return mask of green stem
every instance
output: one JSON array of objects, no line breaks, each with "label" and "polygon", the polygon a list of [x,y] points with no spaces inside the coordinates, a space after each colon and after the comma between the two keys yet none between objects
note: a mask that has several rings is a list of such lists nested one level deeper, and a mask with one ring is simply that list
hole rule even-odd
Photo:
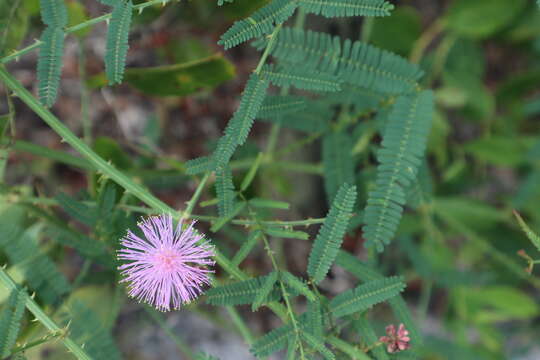
[{"label": "green stem", "polygon": [[254,72],[257,74],[259,74],[270,53],[274,43],[275,43],[277,36],[282,27],[282,24],[280,24],[275,27],[273,31],[269,36],[269,41],[264,51]]},{"label": "green stem", "polygon": [[445,26],[444,21],[440,20],[436,20],[433,24],[424,31],[420,37],[415,43],[411,52],[409,59],[412,63],[419,63],[419,62],[423,56],[425,51],[429,45],[438,35],[442,31],[443,31]]},{"label": "green stem", "polygon": [[370,40],[374,24],[375,19],[372,17],[364,17],[363,20],[361,34],[361,41],[366,43]]},{"label": "green stem", "polygon": [[[33,110],[59,135],[94,166],[99,172],[109,177],[119,185],[149,206],[160,213],[170,214],[176,216],[182,215],[153,195],[141,186],[125,175],[103,159],[98,155],[76,136],[58,119],[47,109],[40,104],[37,99],[3,68],[0,68],[0,79],[25,103]],[[244,280],[249,277],[237,267],[232,264],[229,259],[216,249],[215,254],[216,263],[220,266],[230,275],[239,280]],[[267,304],[276,314],[282,318],[286,317],[283,307],[277,303]]]},{"label": "green stem", "polygon": [[248,345],[249,345],[253,344],[254,340],[254,338],[249,328],[248,328],[236,309],[232,306],[227,306],[225,307],[233,323],[237,328],[240,333],[245,340]]},{"label": "green stem", "polygon": [[[31,296],[26,296],[26,308],[50,331],[54,333],[62,333],[66,335],[61,336],[61,340],[68,349],[80,360],[92,360],[92,358],[77,344],[67,335],[66,330],[61,328],[48,316],[45,313],[34,300]],[[0,268],[0,282],[10,291],[18,291],[19,289],[18,285],[13,280],[5,271],[3,268]]]},{"label": "green stem", "polygon": [[148,306],[142,306],[147,313],[159,326],[163,331],[175,344],[185,358],[187,360],[195,360],[195,354],[187,344],[175,334],[171,328],[167,324],[160,313],[154,309]]},{"label": "green stem", "polygon": [[89,114],[89,95],[88,90],[86,84],[86,55],[84,49],[84,44],[82,40],[79,40],[78,44],[79,46],[79,73],[80,81],[81,103],[81,120],[83,128],[83,139],[87,145],[91,145],[92,141],[92,127],[91,120]]},{"label": "green stem", "polygon": [[204,187],[209,178],[211,172],[207,172],[203,177],[192,197],[187,203],[187,207],[186,208],[182,215],[180,220],[182,220],[190,218],[193,210],[201,195]]}]

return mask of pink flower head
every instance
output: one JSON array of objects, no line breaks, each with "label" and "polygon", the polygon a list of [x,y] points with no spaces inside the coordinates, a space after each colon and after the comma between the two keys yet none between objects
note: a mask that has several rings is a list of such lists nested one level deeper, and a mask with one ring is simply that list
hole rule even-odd
[{"label": "pink flower head", "polygon": [[214,265],[214,261],[210,259],[214,254],[212,246],[193,228],[194,221],[184,230],[182,220],[174,229],[172,216],[168,215],[161,215],[148,218],[137,224],[144,234],[144,240],[129,230],[127,234],[121,241],[123,248],[118,251],[118,259],[131,262],[122,265],[118,268],[124,277],[123,282],[128,282],[128,294],[163,311],[168,311],[172,308],[177,309],[183,304],[188,303],[195,299],[202,291],[203,286],[210,283],[209,273],[214,272],[204,267]]},{"label": "pink flower head", "polygon": [[410,347],[410,337],[408,336],[409,332],[405,328],[403,324],[400,324],[398,329],[396,333],[395,325],[391,324],[392,325],[387,326],[386,329],[387,336],[380,337],[379,341],[383,343],[387,344],[387,350],[389,353],[393,353],[405,350]]}]

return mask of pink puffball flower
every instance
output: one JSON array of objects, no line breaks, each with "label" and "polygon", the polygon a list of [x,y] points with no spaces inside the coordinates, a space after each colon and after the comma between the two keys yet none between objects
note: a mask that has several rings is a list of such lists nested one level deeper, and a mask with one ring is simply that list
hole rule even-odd
[{"label": "pink puffball flower", "polygon": [[121,241],[122,248],[118,252],[118,259],[129,262],[118,267],[124,277],[120,282],[128,282],[128,295],[151,305],[161,311],[168,311],[172,309],[179,309],[181,305],[189,303],[201,294],[203,286],[211,284],[209,274],[214,272],[206,267],[212,266],[216,263],[211,259],[214,255],[214,248],[193,227],[194,221],[184,228],[181,220],[174,229],[172,216],[168,215],[161,215],[147,218],[138,224],[144,235],[144,239],[139,237],[129,230],[127,234]]},{"label": "pink puffball flower", "polygon": [[387,349],[388,353],[393,353],[405,350],[410,347],[410,337],[408,336],[409,332],[405,328],[404,324],[400,324],[397,333],[394,325],[393,324],[386,327],[387,336],[380,337],[379,341],[383,343],[387,344]]}]

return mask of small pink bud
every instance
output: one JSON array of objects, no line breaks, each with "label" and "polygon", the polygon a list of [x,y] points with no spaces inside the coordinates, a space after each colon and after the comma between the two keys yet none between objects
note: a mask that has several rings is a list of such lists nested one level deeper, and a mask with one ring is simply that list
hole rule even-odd
[{"label": "small pink bud", "polygon": [[393,353],[406,350],[410,347],[410,341],[409,332],[405,328],[404,324],[400,324],[397,331],[396,330],[395,326],[392,324],[386,327],[386,332],[387,336],[380,337],[379,341],[387,345],[387,350],[389,353]]}]

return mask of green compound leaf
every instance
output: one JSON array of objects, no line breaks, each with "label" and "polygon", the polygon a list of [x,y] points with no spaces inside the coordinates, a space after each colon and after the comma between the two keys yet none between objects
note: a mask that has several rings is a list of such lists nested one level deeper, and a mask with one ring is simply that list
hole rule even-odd
[{"label": "green compound leaf", "polygon": [[259,291],[254,300],[251,307],[252,311],[256,311],[260,307],[261,307],[269,296],[273,289],[278,279],[278,272],[274,271],[265,277],[265,279],[263,282],[262,287]]},{"label": "green compound leaf", "polygon": [[398,98],[389,116],[383,136],[382,148],[377,153],[380,164],[377,169],[376,189],[369,193],[364,219],[365,225],[363,229],[367,247],[375,247],[380,253],[392,239],[399,224],[406,201],[405,191],[416,178],[417,173],[422,161],[431,124],[433,112],[433,94],[429,91],[424,91],[414,95],[405,95]]},{"label": "green compound leaf", "polygon": [[280,274],[282,281],[290,287],[290,288],[303,295],[311,302],[315,302],[316,298],[315,294],[311,291],[305,282],[292,274],[286,271],[282,271]]},{"label": "green compound leaf", "polygon": [[294,330],[291,324],[287,324],[282,326],[271,331],[260,338],[252,345],[251,351],[255,356],[259,358],[263,358],[268,356],[273,353],[282,349],[287,346],[289,340],[295,337]]},{"label": "green compound leaf", "polygon": [[356,197],[356,187],[348,184],[343,184],[337,194],[333,202],[329,212],[315,240],[309,256],[307,271],[315,285],[323,280],[331,267],[342,243],[344,235],[351,217]]},{"label": "green compound leaf", "polygon": [[111,17],[109,27],[107,34],[105,64],[106,70],[106,74],[110,84],[121,83],[123,78],[128,48],[128,39],[132,16],[133,6],[131,0],[127,1],[122,1],[114,7]]},{"label": "green compound leaf", "polygon": [[204,173],[210,171],[214,169],[214,163],[213,158],[205,156],[190,160],[186,162],[186,175],[194,175]]},{"label": "green compound leaf", "polygon": [[46,28],[42,34],[41,39],[42,44],[40,48],[37,67],[38,87],[38,93],[40,101],[44,106],[51,107],[55,102],[57,97],[60,80],[62,64],[62,58],[65,33],[61,28],[51,26]]},{"label": "green compound leaf", "polygon": [[[385,278],[375,270],[368,266],[357,258],[346,251],[340,251],[336,259],[336,264],[349,272],[357,278],[365,282],[376,280]],[[402,296],[399,295],[388,300],[388,302],[396,317],[409,330],[411,338],[413,342],[419,344],[423,342],[420,332],[414,321],[405,301]]]},{"label": "green compound leaf", "polygon": [[231,28],[222,36],[218,44],[222,45],[227,49],[238,45],[253,38],[259,37],[271,33],[276,25],[285,22],[293,13],[297,5],[297,1],[283,0],[274,0],[256,11],[248,18],[235,22]]},{"label": "green compound leaf", "polygon": [[322,307],[320,301],[317,299],[313,301],[309,301],[307,305],[306,318],[307,328],[310,333],[317,339],[321,342],[323,342],[324,336],[324,327]]},{"label": "green compound leaf", "polygon": [[375,17],[390,16],[390,11],[394,9],[395,6],[384,0],[334,0],[330,1],[326,0],[299,0],[299,6],[307,12],[331,18],[336,17],[362,16]]},{"label": "green compound leaf", "polygon": [[276,86],[285,87],[293,86],[299,89],[324,92],[336,92],[341,90],[340,86],[341,82],[336,76],[325,73],[319,73],[307,70],[297,66],[293,67],[281,67],[277,68],[272,65],[265,65],[260,74],[261,77],[269,79],[270,82]]},{"label": "green compound leaf", "polygon": [[257,244],[260,237],[261,237],[262,233],[260,230],[254,230],[249,234],[248,238],[242,245],[238,251],[234,256],[231,262],[236,266],[239,266],[241,262],[245,259]]},{"label": "green compound leaf", "polygon": [[[210,289],[206,292],[207,302],[212,305],[235,305],[252,304],[263,287],[265,283],[267,276],[259,277],[216,287]],[[280,297],[280,293],[277,289],[272,290],[264,300],[268,302],[278,300]]]},{"label": "green compound leaf", "polygon": [[322,153],[324,172],[324,183],[328,201],[330,204],[342,183],[354,183],[354,171],[355,163],[352,154],[352,150],[353,146],[350,134],[340,130],[340,132],[331,132],[326,134],[323,139],[322,146]]},{"label": "green compound leaf", "polygon": [[325,346],[323,342],[316,338],[308,332],[302,332],[301,335],[302,337],[306,342],[308,344],[325,358],[325,359],[329,360],[333,360],[336,358],[335,357],[329,349]]},{"label": "green compound leaf", "polygon": [[377,304],[387,300],[399,294],[405,287],[405,285],[400,277],[390,277],[379,280],[374,280],[342,293],[331,300],[329,305],[331,313],[336,317],[340,317],[366,310]]},{"label": "green compound leaf", "polygon": [[223,135],[218,142],[217,148],[214,153],[215,166],[220,167],[226,165],[229,161],[237,147],[245,142],[250,131],[254,120],[261,107],[264,100],[269,83],[268,80],[264,79],[253,73],[247,83],[241,99],[239,107],[228,124]]},{"label": "green compound leaf", "polygon": [[64,3],[64,0],[40,0],[40,7],[42,22],[51,27],[66,27],[68,19],[67,10]]},{"label": "green compound leaf", "polygon": [[288,114],[287,116],[279,117],[267,117],[269,118],[260,117],[259,120],[278,124],[285,127],[310,133],[319,132],[324,132],[328,130],[330,121],[333,115],[331,109],[318,101],[310,100],[306,100],[304,110]]},{"label": "green compound leaf", "polygon": [[225,217],[230,215],[234,211],[235,205],[235,197],[236,195],[232,178],[232,173],[229,167],[223,167],[216,172],[216,180],[215,184],[216,192],[218,200],[218,212],[220,217]]},{"label": "green compound leaf", "polygon": [[306,102],[305,98],[298,96],[293,96],[289,95],[285,96],[273,95],[275,96],[267,96],[264,101],[256,117],[266,119],[270,118],[275,119],[288,114],[300,112],[306,108]]},{"label": "green compound leaf", "polygon": [[[418,86],[417,82],[423,73],[417,65],[410,63],[402,57],[361,42],[342,41],[339,37],[333,37],[329,34],[290,28],[283,28],[278,34],[271,51],[272,55],[281,61],[291,64],[301,64],[302,68],[335,75],[345,83],[365,88],[382,93],[395,94],[410,92]],[[256,42],[257,47],[262,48],[267,44],[267,38]]]},{"label": "green compound leaf", "polygon": [[27,295],[25,290],[13,290],[8,298],[7,303],[4,309],[0,314],[0,357],[4,358],[9,355],[13,346],[14,346],[19,333],[21,322],[24,312],[26,303]]}]

